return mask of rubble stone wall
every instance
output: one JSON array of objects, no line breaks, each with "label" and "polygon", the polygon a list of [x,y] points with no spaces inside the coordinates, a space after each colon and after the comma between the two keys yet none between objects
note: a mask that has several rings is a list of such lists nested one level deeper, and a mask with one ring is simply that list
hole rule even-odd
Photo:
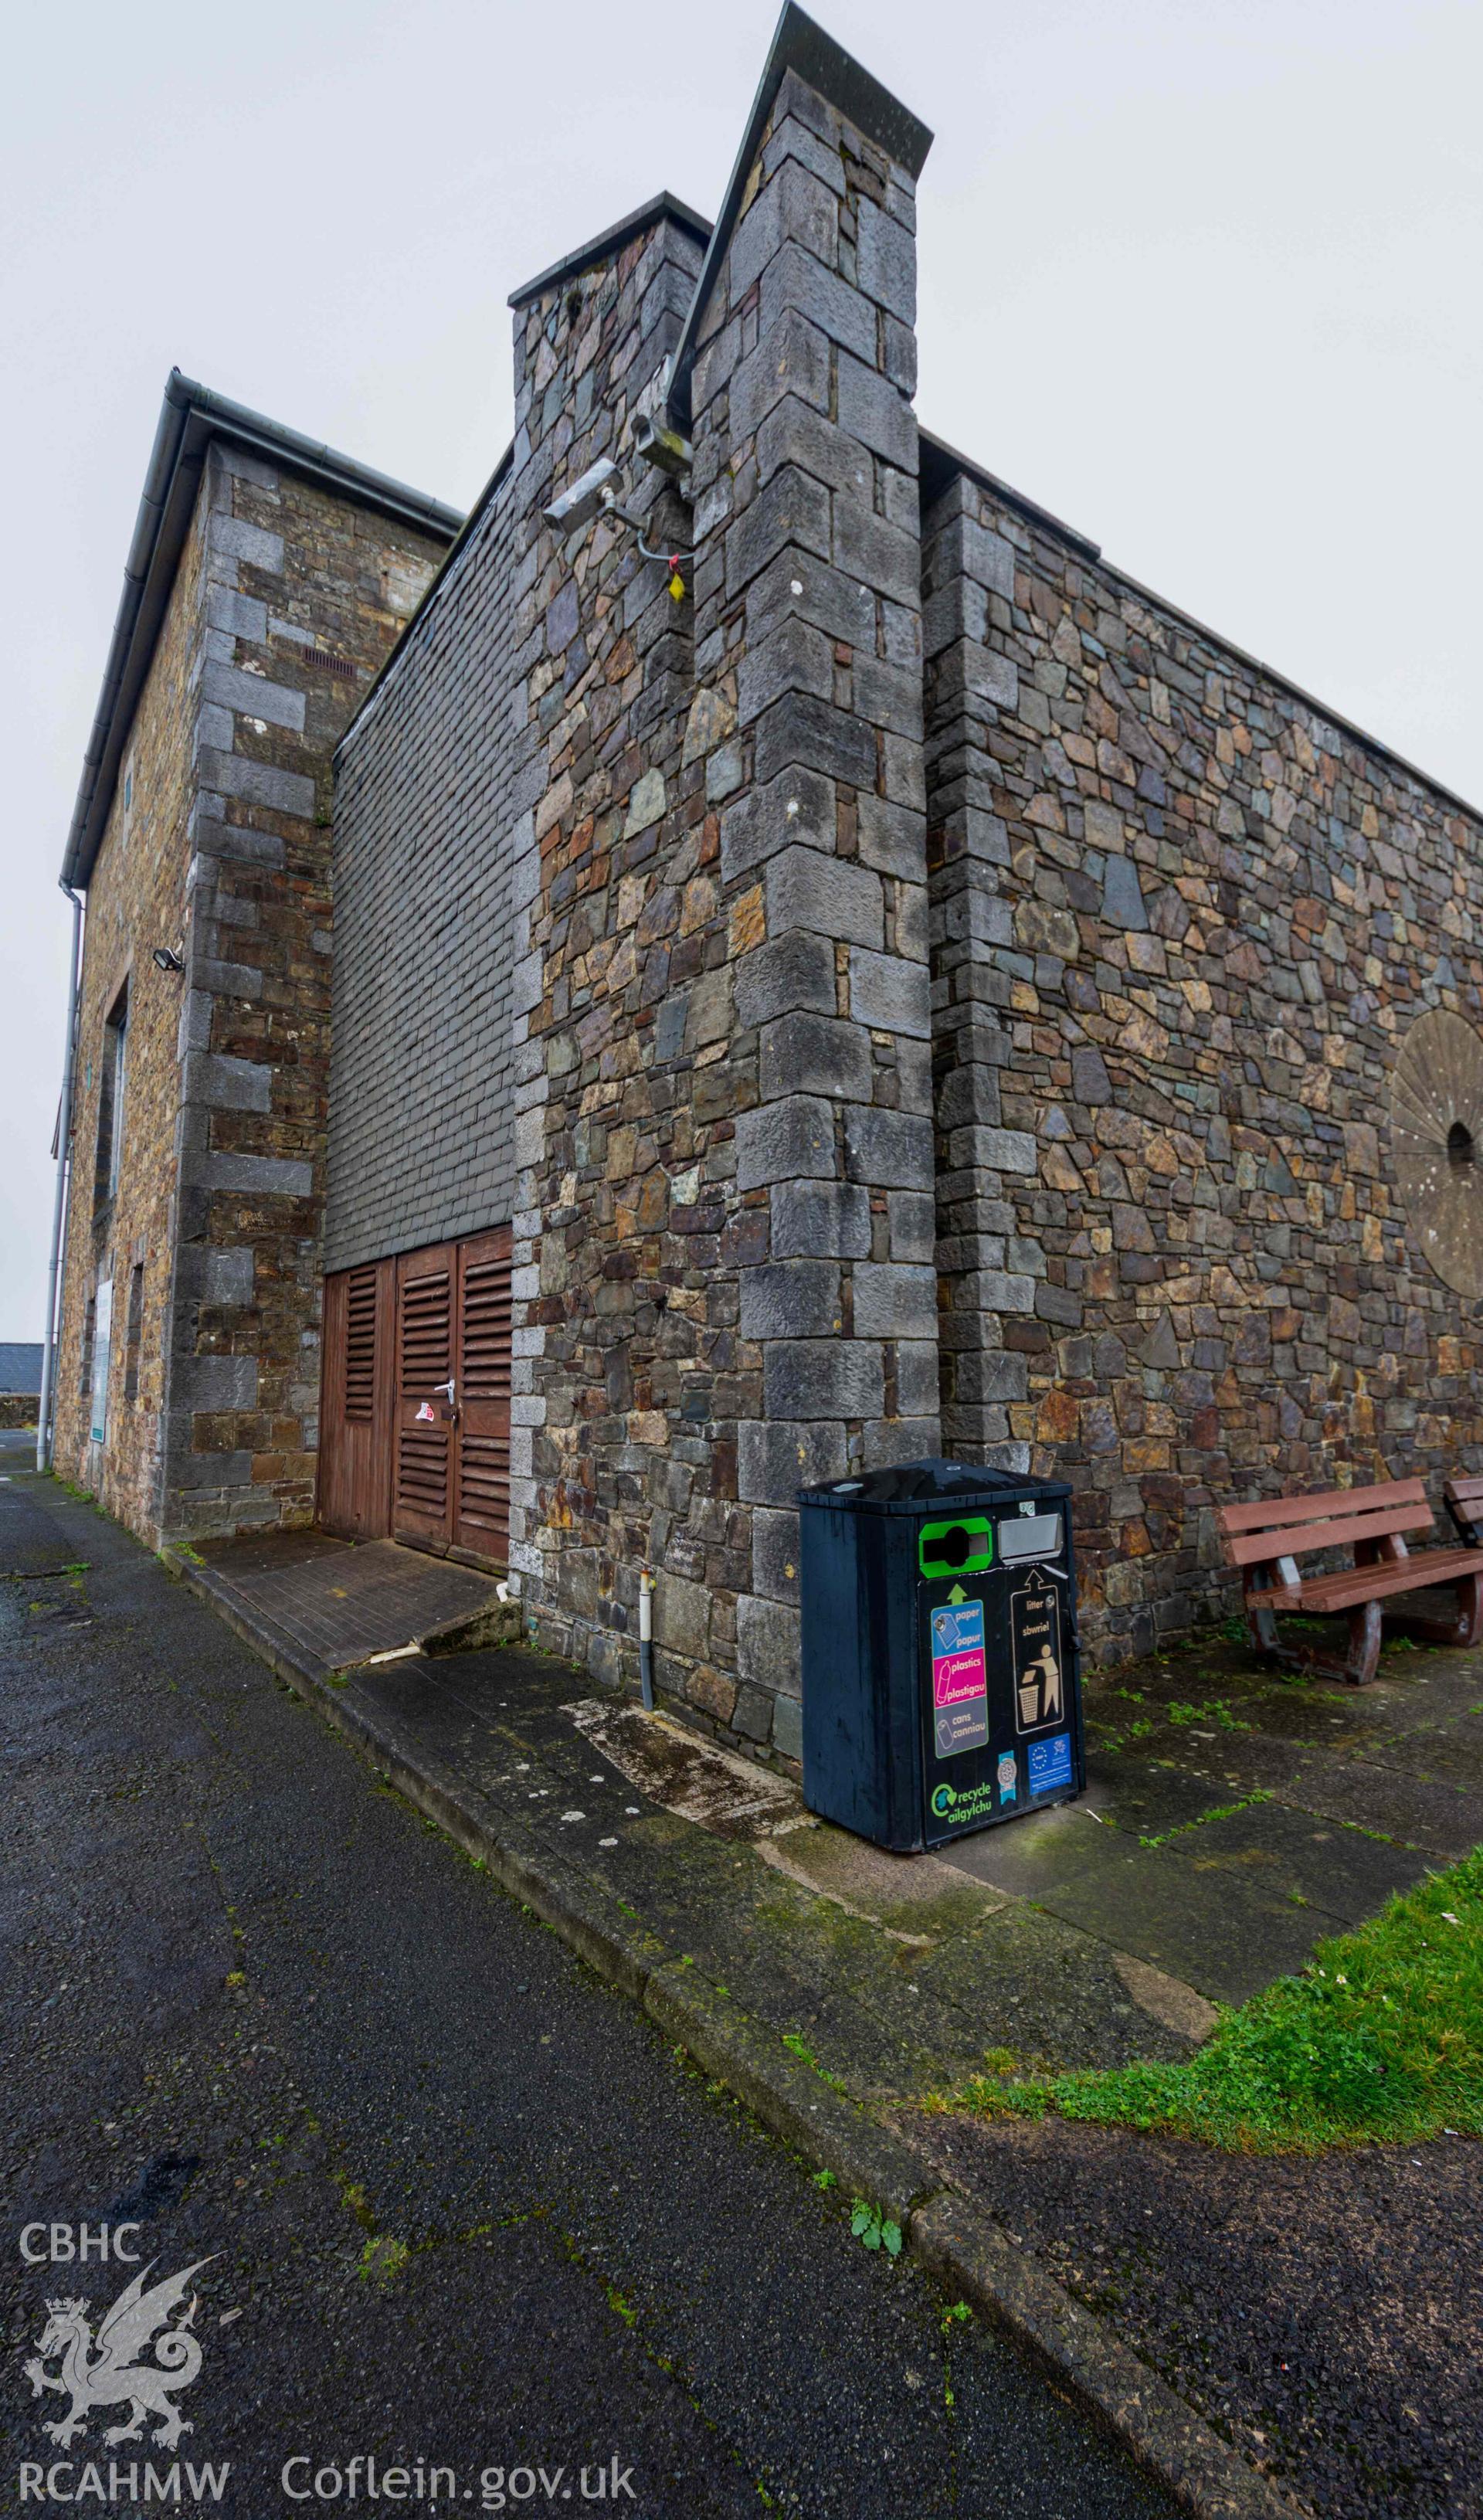
[{"label": "rubble stone wall", "polygon": [[342,731],[441,559],[444,544],[225,442],[207,466],[208,608],[199,671],[188,960],[181,1022],[180,1215],[160,1513],[164,1529],[217,1531],[312,1519],[317,1440],[333,906],[329,840],[332,756]]},{"label": "rubble stone wall", "polygon": [[692,549],[680,602],[617,519],[560,543],[539,528],[546,661],[529,685],[545,737],[548,782],[531,826],[540,874],[517,993],[524,1026],[517,1308],[530,1377],[511,1551],[537,1632],[607,1677],[635,1670],[639,1573],[653,1567],[659,1686],[722,1733],[791,1756],[799,1749],[795,1489],[808,1477],[919,1452],[936,1440],[936,1390],[914,346],[915,217],[910,179],[791,75],[781,89],[699,335],[689,508],[631,453],[634,414],[657,408],[699,263],[698,244],[669,228],[525,306],[517,352],[516,491],[532,507],[610,452],[650,514],[649,544]]},{"label": "rubble stone wall", "polygon": [[1387,1127],[1391,1071],[1412,1023],[1433,1007],[1483,1021],[1483,830],[1467,811],[1026,510],[962,475],[934,502],[925,523],[926,702],[945,1443],[949,1450],[1072,1480],[1089,1638],[1103,1659],[1126,1658],[1220,1605],[1215,1507],[1237,1498],[1421,1472],[1440,1476],[1483,1443],[1476,1309],[1433,1272],[1401,1201]]},{"label": "rubble stone wall", "polygon": [[[186,932],[195,692],[193,678],[204,602],[205,530],[200,518],[185,549],[123,758],[123,769],[88,884],[72,1104],[72,1142],[57,1366],[53,1452],[59,1473],[96,1494],[108,1512],[148,1537],[157,1530],[159,1434],[170,1309],[176,1129],[180,1091],[177,1044],[182,979],[154,966],[156,947],[180,948]],[[124,1125],[118,1185],[112,1203],[100,1196],[98,1139],[106,1023],[125,987],[128,994]],[[112,1319],[105,1443],[92,1444],[90,1319],[100,1280],[112,1283]],[[138,1365],[130,1375],[127,1333],[132,1271],[141,1268]]]},{"label": "rubble stone wall", "polygon": [[[304,1522],[312,1518],[319,1384],[320,1283],[333,925],[329,854],[330,764],[336,742],[441,558],[444,543],[222,438],[209,448],[194,518],[131,735],[134,805],[118,793],[89,887],[61,1400],[58,1458],[146,1537]],[[125,962],[131,977],[121,1181],[111,1217],[92,1215],[99,1042]],[[87,1446],[80,1372],[86,1300],[106,1260],[113,1267],[113,1401],[106,1445]],[[145,1301],[137,1400],[122,1401],[129,1267],[142,1261]],[[161,943],[182,951],[184,974],[159,973],[149,957]]]},{"label": "rubble stone wall", "polygon": [[736,1305],[724,1285],[725,1195],[714,1170],[748,1080],[727,1060],[733,1016],[715,873],[719,844],[697,751],[700,726],[723,727],[735,701],[723,691],[692,731],[693,613],[688,558],[677,599],[664,562],[644,559],[633,526],[609,518],[562,539],[539,511],[604,456],[621,465],[625,499],[652,550],[688,549],[691,524],[671,484],[633,455],[632,421],[654,411],[700,264],[701,240],[667,215],[609,254],[521,304],[516,314],[516,477],[534,572],[532,595],[539,650],[528,691],[544,779],[529,826],[528,903],[516,984],[518,1082],[512,1559],[538,1635],[605,1676],[635,1670],[640,1568],[661,1571],[657,1618],[664,1686],[718,1721],[730,1718],[737,1692],[717,1667],[710,1629],[743,1577],[735,1501]]}]

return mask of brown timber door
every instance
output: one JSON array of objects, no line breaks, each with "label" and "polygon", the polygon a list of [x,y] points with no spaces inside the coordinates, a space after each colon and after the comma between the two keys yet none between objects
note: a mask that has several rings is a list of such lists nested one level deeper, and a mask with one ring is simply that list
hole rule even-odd
[{"label": "brown timber door", "polygon": [[457,1243],[447,1243],[399,1258],[396,1265],[396,1381],[392,1518],[393,1536],[434,1550],[505,1564],[508,1552],[511,1370],[511,1233],[508,1227]]},{"label": "brown timber door", "polygon": [[453,1549],[459,1552],[508,1563],[512,1357],[511,1230],[507,1227],[460,1245],[456,1352],[457,1372]]},{"label": "brown timber door", "polygon": [[399,1257],[396,1266],[396,1354],[395,1451],[393,1468],[393,1535],[446,1551],[452,1535],[454,1393],[454,1325],[457,1291],[457,1244],[447,1243]]},{"label": "brown timber door", "polygon": [[393,1358],[395,1299],[393,1262],[386,1259],[327,1277],[325,1282],[324,1339],[318,1511],[323,1527],[347,1537],[383,1538],[390,1529],[391,1413],[394,1388]]}]

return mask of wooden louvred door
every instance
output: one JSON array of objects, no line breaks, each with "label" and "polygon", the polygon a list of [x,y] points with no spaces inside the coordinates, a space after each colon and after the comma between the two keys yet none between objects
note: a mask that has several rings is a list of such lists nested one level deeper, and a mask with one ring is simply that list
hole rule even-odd
[{"label": "wooden louvred door", "polygon": [[481,1236],[401,1256],[396,1263],[396,1383],[391,1528],[396,1538],[504,1565],[508,1559],[512,1358],[511,1228],[505,1227]]},{"label": "wooden louvred door", "polygon": [[459,1248],[456,1355],[457,1359],[453,1543],[456,1550],[504,1564],[508,1559],[512,1355],[511,1230],[507,1227],[465,1242]]},{"label": "wooden louvred door", "polygon": [[345,1325],[343,1349],[342,1413],[347,1424],[370,1423],[374,1417],[377,1378],[379,1264],[375,1263],[344,1273]]},{"label": "wooden louvred door", "polygon": [[392,1476],[392,1527],[394,1536],[446,1550],[452,1537],[455,1478],[453,1399],[458,1246],[450,1243],[404,1255],[397,1262],[396,1308],[396,1392]]},{"label": "wooden louvred door", "polygon": [[390,1529],[394,1381],[395,1263],[384,1259],[326,1277],[324,1294],[324,1341],[317,1511],[324,1528],[350,1538],[382,1538]]}]

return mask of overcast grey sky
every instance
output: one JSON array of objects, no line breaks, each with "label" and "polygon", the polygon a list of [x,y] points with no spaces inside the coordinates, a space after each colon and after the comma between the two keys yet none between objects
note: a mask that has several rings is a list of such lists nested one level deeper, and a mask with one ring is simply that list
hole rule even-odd
[{"label": "overcast grey sky", "polygon": [[[1478,140],[1483,17],[1474,0],[1046,0],[1014,9],[924,0],[824,0],[815,14],[935,130],[921,189],[921,416],[926,425],[1099,540],[1112,560],[1482,803],[1483,509],[1478,494],[1483,194]],[[68,912],[55,882],[166,371],[185,373],[454,503],[471,502],[510,433],[510,289],[662,186],[715,210],[777,14],[772,0],[663,10],[503,0],[139,0],[129,9],[57,5],[11,21],[0,301],[11,383],[3,414],[10,585],[3,686],[11,716],[0,894],[0,1338],[41,1335]]]}]

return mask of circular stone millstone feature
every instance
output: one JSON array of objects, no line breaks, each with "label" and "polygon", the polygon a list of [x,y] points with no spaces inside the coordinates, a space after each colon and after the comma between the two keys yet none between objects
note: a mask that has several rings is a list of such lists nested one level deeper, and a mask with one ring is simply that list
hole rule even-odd
[{"label": "circular stone millstone feature", "polygon": [[1401,1045],[1391,1081],[1390,1121],[1392,1154],[1401,1192],[1416,1238],[1432,1268],[1447,1286],[1469,1298],[1483,1297],[1483,1037],[1461,1016],[1436,1009],[1416,1018]]}]

